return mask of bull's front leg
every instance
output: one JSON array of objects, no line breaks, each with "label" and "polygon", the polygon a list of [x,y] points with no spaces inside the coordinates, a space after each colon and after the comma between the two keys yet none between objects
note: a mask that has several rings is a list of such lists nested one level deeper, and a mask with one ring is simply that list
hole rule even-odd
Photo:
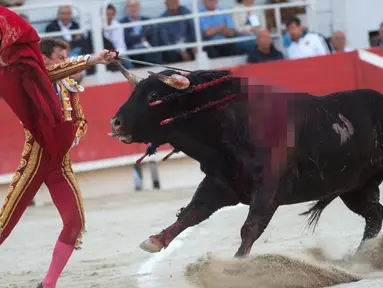
[{"label": "bull's front leg", "polygon": [[294,169],[290,168],[284,171],[286,161],[282,153],[285,152],[283,148],[272,149],[271,154],[267,153],[264,153],[262,161],[262,175],[261,179],[254,177],[254,186],[252,190],[249,210],[247,218],[241,229],[241,237],[242,241],[240,246],[234,257],[241,257],[249,255],[254,242],[261,236],[267,227],[281,202],[287,197],[288,199],[292,190],[292,186],[294,177]]},{"label": "bull's front leg", "polygon": [[242,241],[240,246],[238,250],[235,255],[235,257],[241,257],[249,255],[252,247],[255,241],[261,236],[268,225],[277,209],[278,206],[275,195],[267,195],[266,191],[258,191],[257,195],[253,199],[250,205],[248,215],[242,227],[240,232]]},{"label": "bull's front leg", "polygon": [[199,224],[210,217],[216,211],[223,207],[237,205],[239,201],[234,191],[220,182],[213,178],[206,176],[197,189],[190,203],[177,214],[177,221],[158,234],[150,236],[149,238],[140,244],[140,248],[151,253],[156,253],[167,247],[179,234],[189,227]]}]

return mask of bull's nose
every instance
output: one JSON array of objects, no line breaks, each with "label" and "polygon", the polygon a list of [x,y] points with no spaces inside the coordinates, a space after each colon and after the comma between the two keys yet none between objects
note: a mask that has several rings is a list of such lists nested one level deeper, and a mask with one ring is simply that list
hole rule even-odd
[{"label": "bull's nose", "polygon": [[111,119],[111,125],[113,129],[113,130],[117,132],[118,131],[122,128],[122,124],[121,120],[115,117],[116,118]]}]

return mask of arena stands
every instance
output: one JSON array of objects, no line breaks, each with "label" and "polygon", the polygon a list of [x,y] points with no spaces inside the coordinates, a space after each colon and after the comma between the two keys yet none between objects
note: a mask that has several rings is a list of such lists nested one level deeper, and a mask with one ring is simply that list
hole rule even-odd
[{"label": "arena stands", "polygon": [[[24,15],[42,36],[51,36],[60,37],[70,43],[72,48],[71,56],[88,53],[92,54],[95,50],[117,48],[124,57],[164,64],[196,61],[196,66],[200,68],[201,63],[206,63],[206,57],[210,59],[208,67],[217,67],[213,62],[215,58],[231,58],[217,61],[222,67],[243,64],[256,47],[256,34],[259,29],[270,30],[274,46],[284,53],[282,42],[283,23],[275,20],[275,13],[281,14],[281,17],[288,19],[284,15],[297,7],[303,12],[313,5],[311,1],[307,1],[275,3],[264,0],[247,0],[243,1],[225,0],[167,0],[163,1],[151,0],[141,1],[137,0],[103,1],[76,1],[74,5],[63,1],[52,2],[40,0],[27,0],[23,6],[15,8],[16,12]],[[98,71],[87,71],[88,76],[98,74],[94,81],[88,81],[87,76],[84,82],[86,84],[100,83],[100,79],[109,79],[112,77],[104,77],[106,71],[102,71],[104,67],[97,67]],[[194,21],[193,13],[211,13]],[[197,53],[200,42],[216,41],[208,44],[203,42],[202,50],[207,53]],[[140,68],[140,65],[125,62],[127,68]],[[221,11],[233,8],[238,10],[234,13]],[[307,15],[302,15],[304,23],[308,26]],[[139,22],[155,20],[148,25]],[[114,72],[113,67],[106,67],[109,71]],[[190,18],[184,20],[183,15]],[[170,18],[173,22],[165,22]],[[243,10],[247,8],[254,10]]]}]

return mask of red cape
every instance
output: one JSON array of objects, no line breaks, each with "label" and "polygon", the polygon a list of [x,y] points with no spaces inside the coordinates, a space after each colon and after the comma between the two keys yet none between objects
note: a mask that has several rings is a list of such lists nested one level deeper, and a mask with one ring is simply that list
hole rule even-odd
[{"label": "red cape", "polygon": [[62,157],[69,149],[75,136],[76,128],[73,122],[64,122],[62,115],[61,105],[58,97],[49,78],[38,43],[40,39],[34,28],[22,18],[12,11],[4,7],[0,7],[0,32],[1,36],[0,45],[0,95],[7,103],[23,124],[32,134],[43,149],[53,156],[58,157]]}]

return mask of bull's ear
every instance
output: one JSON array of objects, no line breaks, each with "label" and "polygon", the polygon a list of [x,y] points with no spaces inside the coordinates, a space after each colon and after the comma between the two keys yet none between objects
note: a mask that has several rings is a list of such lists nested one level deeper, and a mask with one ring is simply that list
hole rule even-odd
[{"label": "bull's ear", "polygon": [[170,86],[179,90],[183,90],[189,87],[190,86],[190,82],[188,78],[179,74],[174,74],[170,76],[171,77],[165,75],[156,73],[149,71],[148,72],[149,74],[157,78],[164,83]]},{"label": "bull's ear", "polygon": [[137,84],[143,79],[141,79],[127,70],[119,61],[115,63],[116,64],[119,70],[129,82],[136,84]]}]

